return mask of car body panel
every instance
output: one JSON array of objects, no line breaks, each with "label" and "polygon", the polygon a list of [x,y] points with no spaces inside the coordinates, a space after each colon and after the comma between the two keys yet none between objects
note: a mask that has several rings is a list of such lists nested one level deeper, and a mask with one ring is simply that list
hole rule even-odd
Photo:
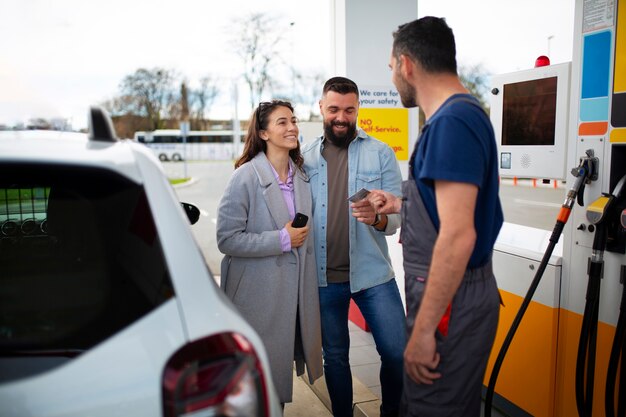
[{"label": "car body panel", "polygon": [[172,299],[111,338],[76,358],[42,374],[0,385],[0,416],[37,416],[41,417],[64,416],[68,417],[125,415],[144,416],[161,415],[161,377],[163,365],[176,349],[186,342],[181,326],[181,321],[176,300]]},{"label": "car body panel", "polygon": [[[131,141],[101,142],[89,141],[84,134],[49,132],[0,132],[0,164],[13,163],[37,163],[63,166],[96,167],[115,172],[143,186],[154,221],[174,290],[175,296],[130,325],[81,355],[45,372],[21,379],[0,382],[0,417],[9,416],[109,416],[113,415],[162,416],[161,382],[164,365],[172,354],[187,343],[205,337],[226,332],[236,332],[251,342],[261,362],[269,396],[270,416],[282,415],[271,379],[269,363],[260,338],[238,313],[216,284],[195,241],[186,215],[164,173],[159,161],[148,148]],[[9,363],[10,358],[0,357],[0,365]]]}]

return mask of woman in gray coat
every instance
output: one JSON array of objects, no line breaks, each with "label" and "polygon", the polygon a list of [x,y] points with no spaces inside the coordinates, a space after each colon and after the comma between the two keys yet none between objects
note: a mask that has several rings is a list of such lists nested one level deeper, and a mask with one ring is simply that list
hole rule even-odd
[{"label": "woman in gray coat", "polygon": [[[235,169],[219,205],[217,224],[217,241],[219,249],[225,256],[222,262],[221,286],[244,317],[258,332],[267,350],[273,378],[281,403],[292,402],[293,364],[295,359],[297,375],[303,374],[305,363],[311,383],[322,375],[320,314],[313,239],[311,195],[307,178],[302,168],[303,161],[298,140],[299,133],[291,103],[275,100],[260,104],[253,114],[247,134],[243,154],[235,163]],[[291,223],[297,211],[308,216],[309,222],[305,227],[293,228]]]}]

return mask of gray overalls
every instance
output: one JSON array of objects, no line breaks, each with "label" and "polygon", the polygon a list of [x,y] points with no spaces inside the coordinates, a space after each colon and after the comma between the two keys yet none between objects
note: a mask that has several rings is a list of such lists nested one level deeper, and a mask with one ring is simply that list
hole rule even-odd
[{"label": "gray overalls", "polygon": [[[441,358],[437,370],[442,376],[431,385],[416,384],[405,371],[401,415],[407,417],[479,416],[481,407],[481,389],[486,366],[497,328],[500,298],[490,260],[487,264],[479,268],[467,270],[451,304],[448,329],[440,329],[436,332],[437,350]],[[401,239],[403,250],[407,312],[407,333],[411,334],[426,284],[434,246],[438,234],[423,203],[413,176],[415,149],[409,165],[409,180],[403,182],[403,194]],[[447,336],[442,335],[441,330],[447,330]]]}]

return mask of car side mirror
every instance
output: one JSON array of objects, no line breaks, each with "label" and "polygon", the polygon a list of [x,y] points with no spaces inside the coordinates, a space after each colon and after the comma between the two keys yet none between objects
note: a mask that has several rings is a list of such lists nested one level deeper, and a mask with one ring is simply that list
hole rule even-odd
[{"label": "car side mirror", "polygon": [[188,218],[191,225],[195,224],[199,219],[200,214],[200,210],[194,205],[188,203],[182,202],[181,203],[181,204]]}]

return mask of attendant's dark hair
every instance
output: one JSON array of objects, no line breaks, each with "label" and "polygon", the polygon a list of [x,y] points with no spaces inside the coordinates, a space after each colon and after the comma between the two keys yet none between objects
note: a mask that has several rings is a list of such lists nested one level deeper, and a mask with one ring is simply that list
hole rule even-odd
[{"label": "attendant's dark hair", "polygon": [[[273,100],[269,102],[261,102],[252,114],[246,136],[242,155],[235,161],[235,169],[251,160],[260,152],[266,152],[267,148],[267,142],[260,137],[260,132],[267,129],[270,116],[277,107],[285,107],[294,112],[294,108],[290,102],[279,100]],[[300,149],[299,141],[296,148],[289,151],[290,156],[298,168],[302,169],[304,161]]]},{"label": "attendant's dark hair", "polygon": [[358,88],[355,82],[347,78],[338,76],[328,79],[323,86],[322,96],[325,96],[328,91],[333,91],[343,95],[350,93],[355,93],[359,98],[359,93]]},{"label": "attendant's dark hair", "polygon": [[423,70],[429,73],[446,73],[457,74],[456,49],[453,31],[447,24],[444,18],[427,16],[402,25],[393,33],[393,47],[392,51],[395,58],[399,59],[400,55],[405,55],[414,61],[420,64]]}]

